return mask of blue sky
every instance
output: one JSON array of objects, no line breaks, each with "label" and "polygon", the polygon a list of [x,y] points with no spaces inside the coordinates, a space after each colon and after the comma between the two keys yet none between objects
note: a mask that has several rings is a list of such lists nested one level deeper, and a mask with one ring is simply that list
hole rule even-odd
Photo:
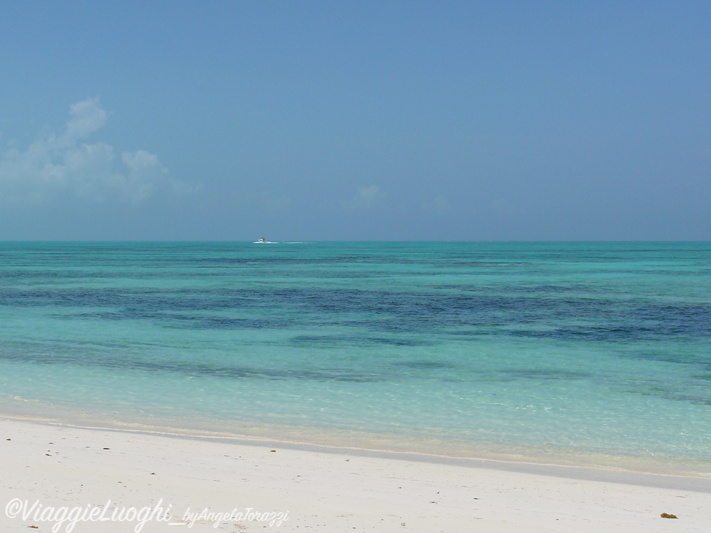
[{"label": "blue sky", "polygon": [[492,1],[471,2],[366,1],[352,2],[176,1],[18,2],[3,4],[0,29],[0,240],[252,240],[263,235],[273,240],[711,240],[711,3],[682,1]]}]

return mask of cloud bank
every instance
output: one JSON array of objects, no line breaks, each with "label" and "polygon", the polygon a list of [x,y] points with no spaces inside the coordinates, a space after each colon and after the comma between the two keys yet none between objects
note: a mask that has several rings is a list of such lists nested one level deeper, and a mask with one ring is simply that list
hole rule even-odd
[{"label": "cloud bank", "polygon": [[187,184],[170,178],[168,170],[155,155],[143,150],[122,153],[120,157],[116,157],[113,147],[103,142],[88,144],[84,141],[103,127],[107,119],[107,112],[101,108],[97,97],[70,105],[70,117],[63,132],[59,134],[51,133],[36,140],[24,151],[12,146],[0,154],[0,202],[15,204],[43,204],[62,198],[72,197],[88,202],[116,201],[138,206],[160,190],[176,193],[184,193],[190,188]]}]

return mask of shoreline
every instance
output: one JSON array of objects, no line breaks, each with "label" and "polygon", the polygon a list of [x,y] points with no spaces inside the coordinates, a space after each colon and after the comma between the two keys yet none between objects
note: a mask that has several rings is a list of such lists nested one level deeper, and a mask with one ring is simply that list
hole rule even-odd
[{"label": "shoreline", "polygon": [[209,427],[187,427],[169,423],[176,421],[136,420],[113,419],[70,410],[51,417],[0,411],[0,419],[92,430],[102,430],[181,438],[218,441],[249,445],[272,444],[301,450],[345,452],[356,454],[411,457],[431,462],[496,464],[518,466],[527,469],[549,468],[578,469],[634,475],[662,476],[711,480],[711,462],[688,458],[678,458],[631,455],[615,455],[576,449],[546,448],[522,445],[518,446],[462,441],[447,439],[418,438],[400,435],[386,435],[318,428],[285,426],[243,426],[232,431],[218,431]]},{"label": "shoreline", "polygon": [[84,426],[57,421],[22,419],[0,415],[0,425],[6,422],[17,422],[49,427],[64,428],[92,432],[103,432],[192,441],[239,446],[269,448],[277,447],[300,452],[351,456],[467,468],[479,468],[573,479],[584,481],[599,481],[662,488],[678,488],[711,493],[711,474],[694,472],[677,474],[664,472],[635,470],[606,465],[545,462],[472,456],[458,456],[412,451],[391,450],[353,446],[323,444],[241,435],[230,435],[206,434],[143,428]]},{"label": "shoreline", "polygon": [[[0,424],[3,478],[0,487],[0,501],[6,510],[0,517],[0,524],[10,530],[37,525],[37,531],[50,531],[52,523],[7,517],[7,504],[14,499],[42,502],[42,506],[104,507],[108,505],[141,507],[170,504],[173,518],[181,520],[187,511],[208,508],[217,511],[247,508],[273,513],[290,511],[280,530],[365,531],[562,531],[669,531],[676,521],[661,519],[661,513],[676,514],[685,531],[707,531],[711,525],[708,509],[711,479],[631,473],[587,468],[505,463],[485,460],[443,458],[402,453],[316,447],[273,442],[231,441],[108,429],[91,429],[2,418]],[[257,520],[229,520],[218,525],[217,531],[263,531],[266,524]],[[100,531],[134,531],[135,524],[103,522]],[[176,531],[175,527],[154,520],[145,524],[144,532]],[[197,531],[215,531],[213,522],[203,520],[190,529]],[[95,531],[96,524],[78,522],[74,531]]]}]

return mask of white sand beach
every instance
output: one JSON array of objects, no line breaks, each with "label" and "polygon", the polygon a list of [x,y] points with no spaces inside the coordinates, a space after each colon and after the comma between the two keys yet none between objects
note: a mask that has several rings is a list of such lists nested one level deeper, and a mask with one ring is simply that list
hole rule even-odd
[{"label": "white sand beach", "polygon": [[[553,467],[368,452],[346,449],[313,448],[282,444],[226,441],[98,429],[88,429],[14,420],[0,421],[1,470],[0,497],[0,531],[152,532],[221,531],[428,532],[704,532],[711,531],[711,480],[616,472],[586,468]],[[661,518],[662,513],[674,514],[677,518]]]}]

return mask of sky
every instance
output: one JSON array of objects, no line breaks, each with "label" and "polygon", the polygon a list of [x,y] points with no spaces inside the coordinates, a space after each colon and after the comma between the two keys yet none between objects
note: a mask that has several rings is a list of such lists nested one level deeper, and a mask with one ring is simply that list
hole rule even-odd
[{"label": "sky", "polygon": [[711,3],[707,1],[371,1],[160,1],[45,1],[5,2],[0,10],[0,240],[169,240],[250,241],[262,236],[274,241],[297,240],[711,240]]}]

